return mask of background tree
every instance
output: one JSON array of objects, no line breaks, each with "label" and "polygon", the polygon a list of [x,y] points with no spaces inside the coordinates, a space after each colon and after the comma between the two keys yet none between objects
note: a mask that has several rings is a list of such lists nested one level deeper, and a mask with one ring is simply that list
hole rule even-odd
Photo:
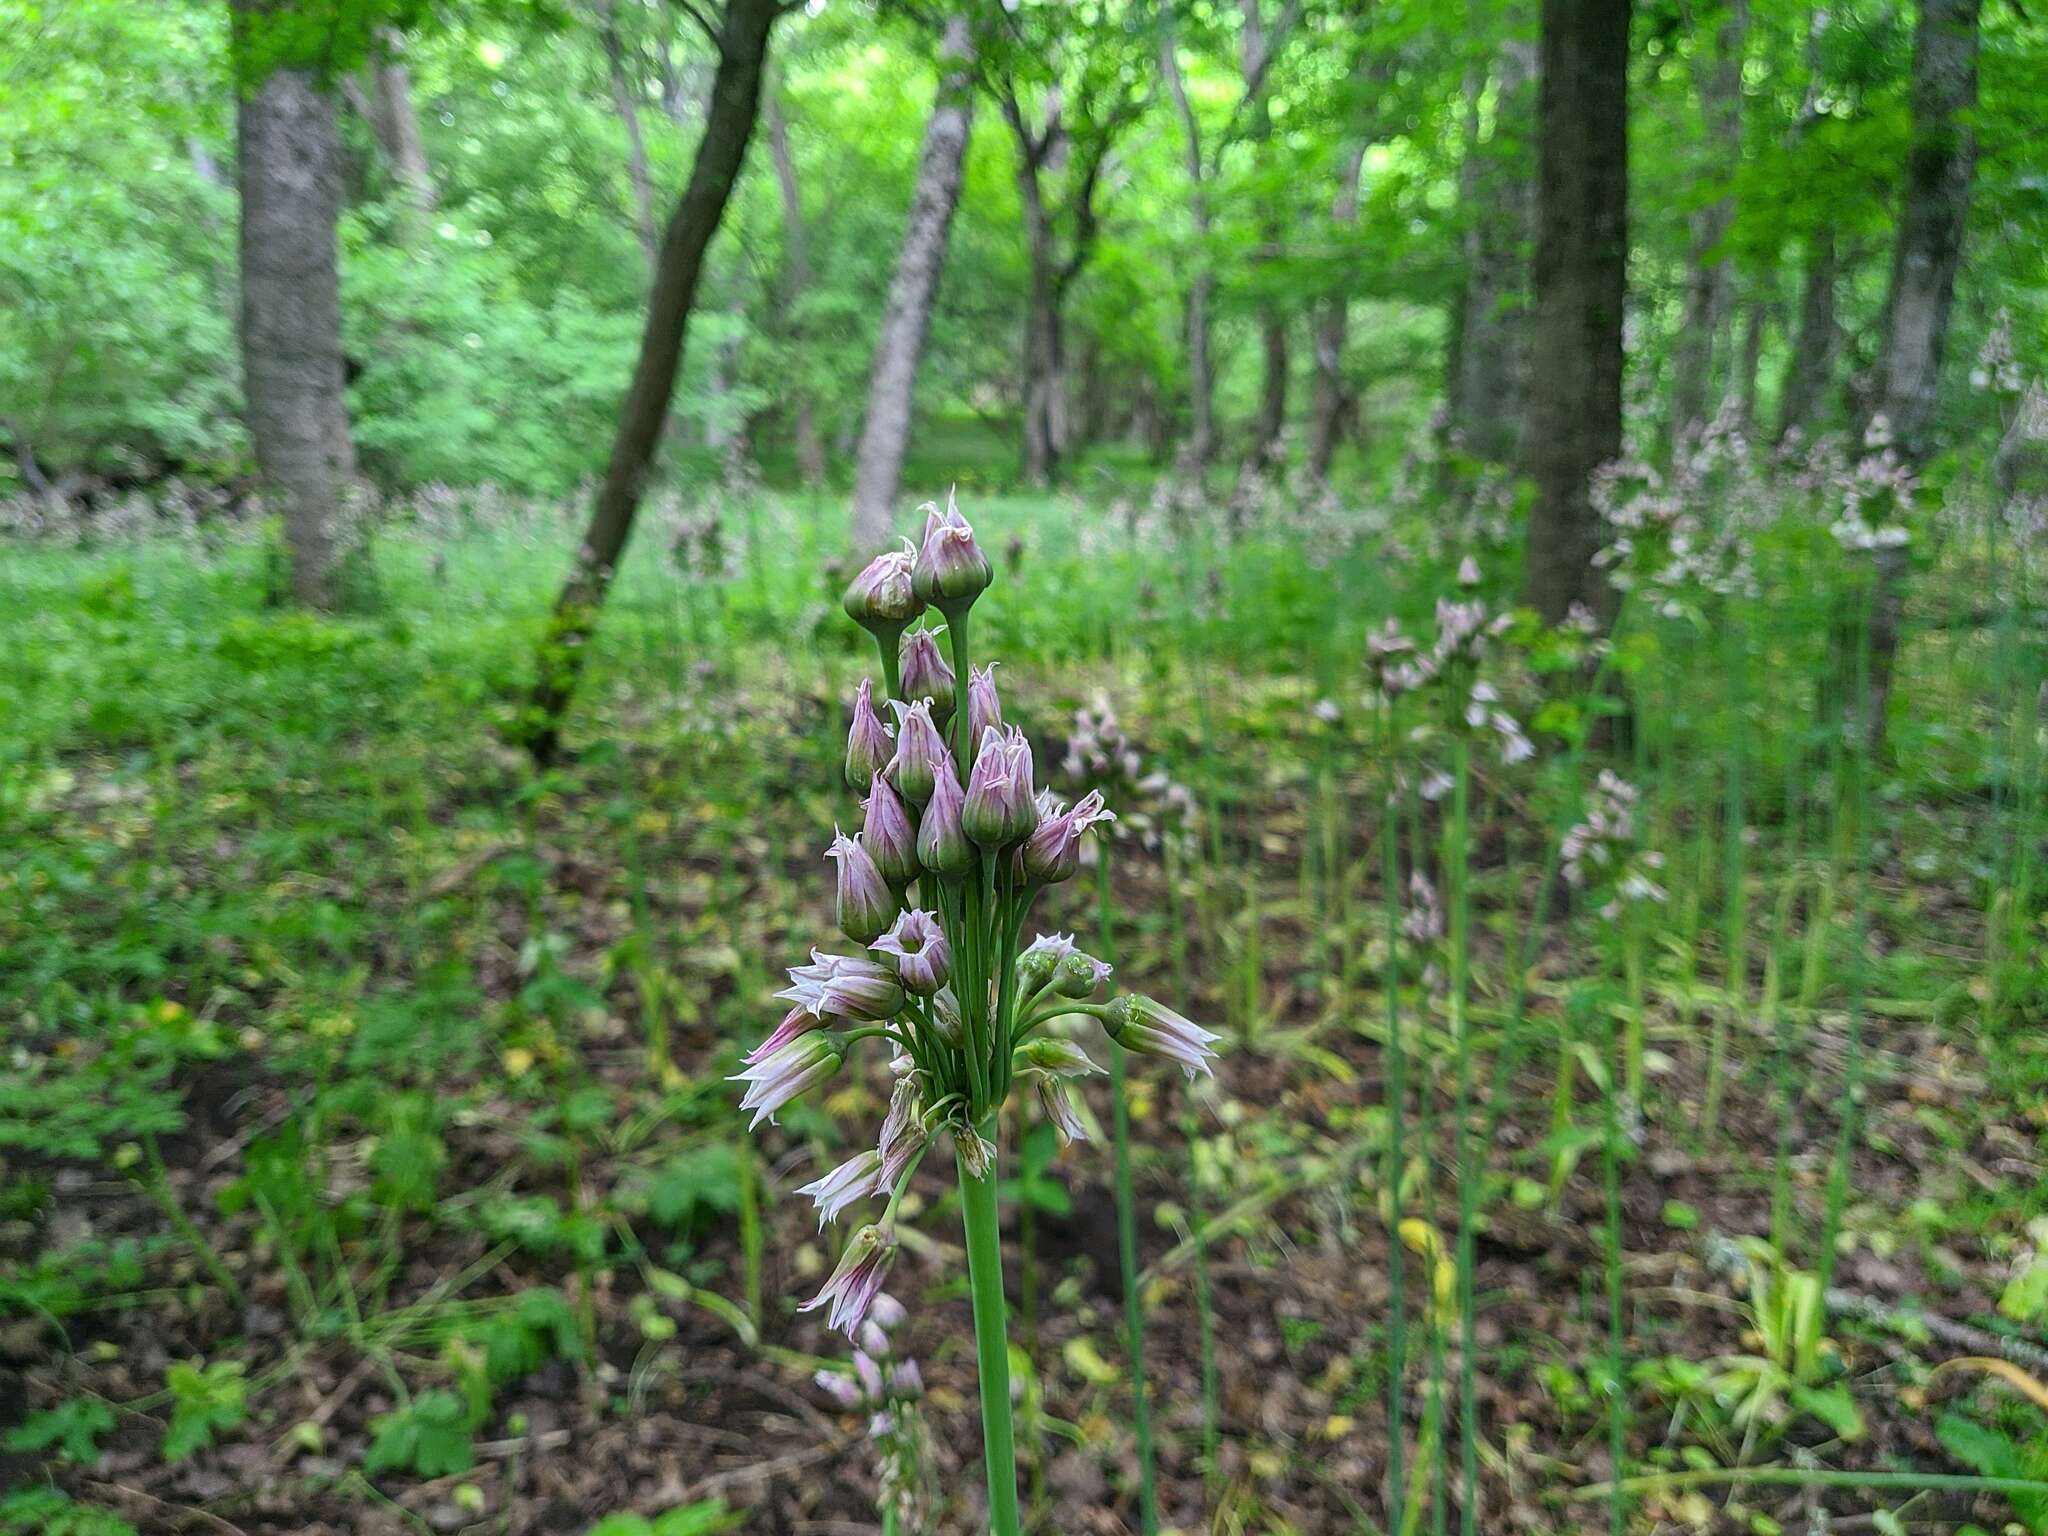
[{"label": "background tree", "polygon": [[1623,316],[1628,256],[1628,136],[1629,0],[1542,0],[1539,39],[1537,226],[1533,273],[1532,354],[1542,361],[1544,384],[1531,395],[1524,459],[1537,493],[1530,510],[1525,578],[1529,599],[1548,622],[1562,620],[1575,600],[1604,608],[1608,586],[1590,562],[1602,539],[1590,498],[1590,477],[1597,467],[1617,457],[1622,445]]}]

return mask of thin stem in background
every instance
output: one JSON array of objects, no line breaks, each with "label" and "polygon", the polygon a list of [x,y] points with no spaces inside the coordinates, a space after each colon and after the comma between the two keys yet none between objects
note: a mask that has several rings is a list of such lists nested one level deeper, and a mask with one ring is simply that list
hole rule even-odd
[{"label": "thin stem in background", "polygon": [[[1109,1044],[1119,1259],[1125,1308],[1126,1334],[1133,1394],[1133,1422],[1138,1460],[1141,1526],[1143,1536],[1154,1536],[1158,1529],[1156,1471],[1146,1384],[1143,1302],[1139,1289],[1125,1051],[1112,1040]],[[1097,874],[1100,959],[1113,964],[1115,952],[1113,925],[1114,902],[1110,845],[1106,839],[1097,843]]]}]

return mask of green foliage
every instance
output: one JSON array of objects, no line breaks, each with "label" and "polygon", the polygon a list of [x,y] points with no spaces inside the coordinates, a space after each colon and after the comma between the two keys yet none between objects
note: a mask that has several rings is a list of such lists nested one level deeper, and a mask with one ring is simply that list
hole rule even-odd
[{"label": "green foliage", "polygon": [[713,1536],[717,1533],[737,1529],[745,1520],[744,1512],[729,1511],[722,1500],[711,1500],[675,1507],[652,1519],[635,1514],[617,1514],[606,1517],[588,1530],[584,1536]]},{"label": "green foliage", "polygon": [[446,1388],[430,1388],[415,1395],[408,1403],[371,1421],[372,1440],[364,1458],[364,1471],[373,1476],[398,1472],[432,1479],[466,1471],[474,1464],[473,1433],[484,1418],[472,1402]]},{"label": "green foliage", "polygon": [[166,1387],[171,1396],[171,1410],[162,1444],[162,1455],[167,1462],[184,1460],[215,1442],[216,1436],[239,1427],[249,1414],[248,1387],[244,1367],[239,1361],[219,1360],[209,1363],[199,1359],[172,1363],[166,1370]]},{"label": "green foliage", "polygon": [[135,1527],[113,1511],[96,1505],[76,1503],[59,1489],[31,1488],[0,1494],[0,1536],[136,1536]]},{"label": "green foliage", "polygon": [[100,1398],[85,1397],[66,1400],[53,1408],[36,1412],[0,1438],[0,1447],[10,1451],[34,1453],[55,1450],[63,1459],[82,1463],[91,1462],[98,1455],[98,1439],[114,1428],[114,1410]]},{"label": "green foliage", "polygon": [[[1953,1410],[1944,1414],[1936,1421],[1936,1435],[1950,1455],[1979,1474],[1991,1477],[2048,1480],[2048,1433],[2043,1433],[2037,1417],[2032,1433],[2014,1435]],[[2014,1512],[2034,1536],[2048,1532],[2048,1494],[2020,1492],[2009,1495]]]}]

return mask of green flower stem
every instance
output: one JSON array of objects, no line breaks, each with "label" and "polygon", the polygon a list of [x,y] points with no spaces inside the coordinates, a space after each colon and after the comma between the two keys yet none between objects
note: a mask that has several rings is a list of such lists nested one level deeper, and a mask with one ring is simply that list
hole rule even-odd
[{"label": "green flower stem", "polygon": [[1388,1340],[1388,1521],[1391,1529],[1404,1530],[1403,1510],[1406,1494],[1402,1468],[1405,1430],[1404,1385],[1405,1361],[1405,1264],[1399,1230],[1401,1215],[1401,1185],[1405,1162],[1405,1050],[1401,1035],[1399,992],[1399,897],[1398,809],[1391,767],[1396,761],[1396,729],[1392,704],[1387,707],[1384,752],[1390,770],[1383,808],[1381,832],[1383,902],[1385,909],[1386,970],[1383,979],[1386,1009],[1387,1061],[1384,1097],[1387,1113],[1384,1181],[1388,1202],[1390,1313]]},{"label": "green flower stem", "polygon": [[[989,1503],[989,1529],[993,1536],[1021,1536],[1010,1386],[1006,1312],[994,1165],[980,1178],[971,1177],[963,1161],[958,1170],[975,1331]],[[992,1118],[982,1126],[982,1134],[992,1142],[995,1126]]]},{"label": "green flower stem", "polygon": [[[1146,1385],[1144,1320],[1137,1259],[1125,1050],[1113,1040],[1109,1045],[1119,1257],[1126,1316],[1126,1330],[1133,1396],[1133,1422],[1139,1467],[1141,1536],[1154,1536],[1158,1529],[1156,1474]],[[1113,898],[1110,849],[1106,841],[1098,845],[1098,891],[1100,944],[1104,961],[1114,961]]]},{"label": "green flower stem", "polygon": [[1474,1279],[1479,1171],[1475,1166],[1470,1125],[1472,1094],[1471,1038],[1468,1002],[1469,950],[1469,863],[1470,743],[1462,730],[1455,735],[1453,798],[1445,854],[1446,873],[1450,881],[1450,1003],[1456,1062],[1454,1135],[1457,1161],[1458,1209],[1456,1260],[1460,1346],[1460,1379],[1459,1383],[1461,1504],[1460,1527],[1463,1536],[1475,1536],[1478,1508]]}]

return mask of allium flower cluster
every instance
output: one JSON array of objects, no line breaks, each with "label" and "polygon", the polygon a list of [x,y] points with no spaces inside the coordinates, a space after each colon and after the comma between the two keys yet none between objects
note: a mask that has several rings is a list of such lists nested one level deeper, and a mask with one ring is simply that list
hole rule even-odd
[{"label": "allium flower cluster", "polygon": [[908,1531],[927,1530],[932,1505],[934,1464],[929,1430],[923,1416],[924,1383],[916,1360],[899,1350],[894,1337],[908,1316],[903,1304],[886,1292],[877,1295],[856,1334],[857,1346],[846,1370],[822,1369],[815,1375],[816,1384],[845,1412],[867,1414],[867,1437],[877,1457],[882,1510],[893,1513],[897,1528]]},{"label": "allium flower cluster", "polygon": [[1829,529],[1844,550],[1873,551],[1901,548],[1911,540],[1905,522],[1918,489],[1917,475],[1896,449],[1888,419],[1881,413],[1874,416],[1864,436],[1864,453],[1839,485],[1839,515]]},{"label": "allium flower cluster", "polygon": [[1635,592],[1650,611],[1671,619],[1693,610],[1701,593],[1719,596],[1750,595],[1756,591],[1752,547],[1739,517],[1726,514],[1711,528],[1700,510],[1715,501],[1714,486],[1749,485],[1747,445],[1732,425],[1718,422],[1682,447],[1670,486],[1652,466],[1617,460],[1595,471],[1590,488],[1592,504],[1612,533],[1611,541],[1594,555],[1594,564],[1609,571],[1609,582],[1618,592]]},{"label": "allium flower cluster", "polygon": [[[1060,1016],[1092,1016],[1127,1050],[1164,1057],[1190,1072],[1207,1071],[1215,1036],[1144,998],[1096,1002],[1110,968],[1057,937],[1022,946],[1021,927],[1038,892],[1075,874],[1090,832],[1117,819],[1097,789],[1070,807],[1038,789],[1031,743],[1005,716],[992,665],[974,667],[966,644],[972,606],[994,573],[952,499],[943,511],[928,506],[923,544],[881,554],[851,581],[843,605],[875,637],[890,685],[893,727],[882,720],[872,680],[863,680],[853,700],[845,760],[846,781],[862,794],[858,832],[836,828],[825,856],[835,867],[836,923],[862,954],[813,953],[778,996],[789,1009],[736,1074],[755,1126],[835,1075],[861,1041],[886,1042],[894,1087],[878,1140],[800,1190],[815,1203],[821,1228],[880,1198],[885,1209],[850,1238],[833,1273],[804,1310],[825,1309],[831,1325],[858,1337],[896,1254],[894,1215],[916,1165],[941,1131],[949,1133],[965,1179],[993,1178],[1000,1111],[1022,1078],[1064,1136],[1084,1135],[1072,1085],[1096,1069],[1079,1047],[1043,1032]],[[922,625],[929,604],[945,613],[944,629]]]},{"label": "allium flower cluster", "polygon": [[1600,915],[1612,919],[1629,905],[1664,902],[1666,894],[1654,877],[1664,866],[1663,855],[1655,850],[1638,850],[1635,814],[1638,793],[1634,785],[1607,770],[1602,770],[1582,820],[1569,828],[1561,845],[1561,867],[1568,884],[1608,894]]},{"label": "allium flower cluster", "polygon": [[[1495,640],[1511,623],[1510,614],[1494,614],[1476,592],[1482,578],[1477,562],[1467,555],[1455,574],[1461,597],[1437,599],[1437,635],[1427,650],[1408,637],[1392,619],[1368,635],[1366,669],[1374,692],[1385,701],[1434,686],[1442,690],[1454,730],[1489,733],[1497,739],[1502,763],[1512,765],[1532,757],[1535,751],[1517,719],[1505,709],[1496,686],[1480,673]],[[1420,791],[1426,799],[1437,800],[1452,787],[1451,776],[1438,770],[1425,775]]]},{"label": "allium flower cluster", "polygon": [[1091,704],[1076,709],[1061,770],[1068,780],[1110,791],[1125,808],[1117,824],[1116,835],[1135,837],[1147,850],[1158,848],[1170,837],[1183,857],[1192,857],[1197,805],[1193,794],[1159,767],[1145,772],[1141,753],[1122,728],[1107,698],[1099,693]]}]

